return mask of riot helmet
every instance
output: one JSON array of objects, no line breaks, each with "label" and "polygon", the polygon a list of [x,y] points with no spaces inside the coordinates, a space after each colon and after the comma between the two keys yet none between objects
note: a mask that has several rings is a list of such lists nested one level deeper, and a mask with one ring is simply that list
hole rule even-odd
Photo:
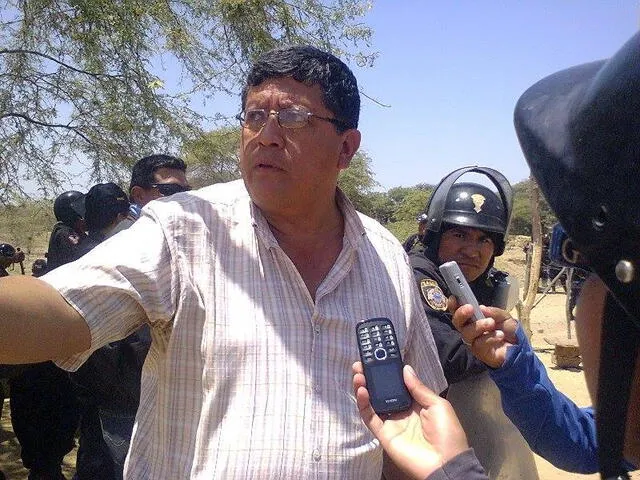
[{"label": "riot helmet", "polygon": [[11,245],[6,243],[2,243],[1,245],[0,243],[0,257],[2,257],[6,259],[11,259],[15,256],[16,252],[16,249]]},{"label": "riot helmet", "polygon": [[636,33],[611,59],[577,66],[556,73],[531,86],[518,100],[514,117],[516,130],[524,155],[541,190],[580,256],[598,276],[607,288],[606,298],[600,323],[601,327],[596,411],[598,454],[602,478],[629,478],[622,460],[626,429],[630,428],[633,436],[638,425],[627,421],[632,392],[637,389],[638,374],[636,368],[640,346],[640,216],[636,201],[640,193],[640,114],[640,33]]},{"label": "riot helmet", "polygon": [[[437,252],[442,232],[449,226],[459,226],[473,228],[494,234],[495,248],[494,256],[500,256],[504,251],[505,245],[512,208],[512,189],[506,178],[496,170],[486,167],[471,166],[455,170],[445,177],[436,187],[428,203],[426,210],[427,224],[423,241],[433,253]],[[498,194],[485,186],[477,183],[465,182],[456,183],[459,177],[468,172],[482,173],[496,186]]]},{"label": "riot helmet", "polygon": [[80,191],[71,191],[67,191],[59,195],[54,202],[54,213],[57,220],[71,227],[73,227],[76,220],[82,217],[72,208],[72,203],[84,196]]}]

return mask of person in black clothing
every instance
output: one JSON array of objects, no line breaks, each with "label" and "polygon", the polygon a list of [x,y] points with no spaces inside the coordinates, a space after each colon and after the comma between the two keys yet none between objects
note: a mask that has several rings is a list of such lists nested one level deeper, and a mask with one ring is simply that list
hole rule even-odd
[{"label": "person in black clothing", "polygon": [[76,191],[67,191],[58,196],[54,202],[54,213],[57,220],[50,237],[47,255],[47,272],[59,266],[75,260],[80,257],[80,249],[81,245],[86,238],[84,220],[70,205],[84,195],[80,192]]},{"label": "person in black clothing", "polygon": [[[437,267],[445,262],[456,260],[481,305],[511,309],[507,301],[510,282],[508,274],[493,268],[495,257],[503,254],[511,214],[512,198],[511,186],[504,176],[495,170],[485,167],[465,167],[448,174],[434,190],[425,212],[426,229],[419,246],[409,252],[409,257],[449,387],[447,396],[468,433],[470,443],[491,478],[537,480],[538,476],[533,455],[521,434],[503,412],[499,390],[488,374],[487,366],[474,356],[452,323],[452,316],[447,310],[447,300],[450,293]],[[457,181],[466,173],[482,174],[497,187],[497,193],[482,184]]]},{"label": "person in black clothing", "polygon": [[[447,299],[450,293],[438,269],[442,263],[453,260],[458,263],[480,304],[505,307],[503,291],[508,288],[507,273],[493,268],[495,258],[503,253],[511,213],[512,193],[509,183],[498,171],[484,167],[466,167],[454,171],[443,179],[433,192],[424,215],[425,229],[419,244],[409,252],[409,257],[421,294],[422,303],[427,313],[447,382],[452,384],[486,370],[485,365],[474,357],[463,343],[460,335],[451,323],[451,316],[447,311]],[[461,175],[472,172],[485,173],[490,179],[494,178],[499,190],[498,194],[478,183],[454,183]]]},{"label": "person in black clothing", "polygon": [[[140,378],[132,380],[126,377],[130,370],[117,367],[128,361],[129,357],[120,348],[120,343],[126,343],[127,339],[97,349],[77,371],[69,374],[72,380],[82,407],[79,445],[74,480],[107,480],[122,479],[124,455],[115,457],[107,438],[119,437],[120,433],[111,429],[111,410],[133,409],[132,405],[137,406],[137,391],[127,387]],[[88,235],[79,250],[80,256],[87,254],[112,235],[116,231],[119,224],[127,218],[130,204],[126,194],[119,186],[113,183],[95,184],[87,194],[74,200],[71,206],[77,214],[85,219]],[[119,418],[120,422],[126,422],[126,428],[132,428],[134,418],[130,416],[124,419]]]},{"label": "person in black clothing", "polygon": [[[0,246],[0,277],[5,277],[9,275],[7,268],[14,263],[16,263],[16,249],[11,245],[3,242]],[[13,366],[4,366],[0,365],[0,417],[2,413],[5,397],[5,383],[14,371],[15,367]],[[0,470],[0,480],[4,480],[6,475]],[[22,254],[22,258],[24,258],[24,254]]]},{"label": "person in black clothing", "polygon": [[[78,420],[77,404],[67,374],[49,361],[35,364],[3,367],[4,370],[10,369],[12,373],[8,377],[12,426],[21,448],[21,457],[24,467],[29,470],[29,480],[60,480],[65,478],[61,471],[62,458],[75,447],[74,436]],[[5,265],[22,262],[25,254],[6,244],[1,244],[0,249],[0,277],[6,274]]]},{"label": "person in black clothing", "polygon": [[426,213],[421,213],[415,218],[418,223],[418,232],[411,235],[402,243],[404,250],[408,253],[415,248],[424,248],[421,242],[426,229],[427,219]]}]

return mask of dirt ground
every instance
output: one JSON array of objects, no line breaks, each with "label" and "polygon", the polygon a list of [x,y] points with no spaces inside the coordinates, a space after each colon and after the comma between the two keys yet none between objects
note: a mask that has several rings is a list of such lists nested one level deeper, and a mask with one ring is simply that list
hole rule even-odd
[{"label": "dirt ground", "polygon": [[[565,296],[559,288],[558,293],[547,294],[532,311],[531,327],[533,332],[532,343],[542,361],[547,368],[550,377],[558,389],[564,393],[580,406],[587,406],[591,404],[585,384],[582,368],[561,369],[554,366],[551,362],[553,347],[543,339],[562,339],[567,337],[567,324],[565,318]],[[27,480],[27,473],[20,462],[18,445],[12,431],[9,416],[9,406],[7,401],[3,410],[0,434],[0,467],[10,480]],[[524,271],[524,254],[522,250],[523,239],[515,239],[508,247],[503,257],[497,262],[497,266],[510,272],[521,279]],[[541,458],[536,457],[540,480],[565,480],[598,479],[599,475],[581,475],[565,472],[556,468]],[[74,472],[75,450],[65,458],[65,473],[70,479]],[[633,474],[632,479],[640,480],[640,474]],[[572,335],[575,340],[575,332],[572,325]]]}]

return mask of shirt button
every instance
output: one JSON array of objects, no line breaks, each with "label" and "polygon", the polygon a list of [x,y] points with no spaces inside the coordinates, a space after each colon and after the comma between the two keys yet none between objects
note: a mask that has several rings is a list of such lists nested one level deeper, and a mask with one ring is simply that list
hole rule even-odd
[{"label": "shirt button", "polygon": [[321,328],[319,325],[315,325],[314,328],[315,335],[316,334],[320,334]]},{"label": "shirt button", "polygon": [[314,461],[319,462],[321,459],[321,455],[319,450],[318,449],[314,449],[312,453],[313,459]]},{"label": "shirt button", "polygon": [[319,393],[321,390],[321,388],[319,384],[314,384],[313,389],[316,393]]}]

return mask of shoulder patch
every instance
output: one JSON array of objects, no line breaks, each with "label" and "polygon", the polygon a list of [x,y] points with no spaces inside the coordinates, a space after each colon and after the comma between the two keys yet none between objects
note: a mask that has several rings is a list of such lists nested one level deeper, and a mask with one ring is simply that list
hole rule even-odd
[{"label": "shoulder patch", "polygon": [[447,298],[435,280],[426,278],[421,280],[420,287],[421,292],[426,302],[433,310],[440,311],[447,311]]},{"label": "shoulder patch", "polygon": [[74,232],[71,232],[67,237],[69,242],[74,245],[78,245],[80,241],[80,238],[78,234]]}]

